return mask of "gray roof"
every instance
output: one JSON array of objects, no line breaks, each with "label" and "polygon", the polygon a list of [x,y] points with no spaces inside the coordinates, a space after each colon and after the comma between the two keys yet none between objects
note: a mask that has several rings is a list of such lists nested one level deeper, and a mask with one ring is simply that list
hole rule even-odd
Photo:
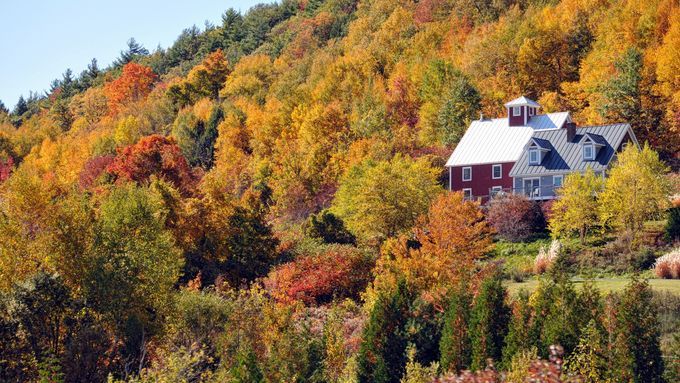
[{"label": "gray roof", "polygon": [[520,97],[515,99],[505,104],[506,107],[519,106],[527,105],[529,106],[536,107],[540,107],[540,105],[536,102],[523,96]]},{"label": "gray roof", "polygon": [[[516,177],[518,176],[572,172],[573,171],[584,171],[589,167],[596,171],[606,170],[614,156],[616,151],[621,145],[629,132],[629,137],[637,144],[637,142],[629,124],[611,124],[613,125],[589,126],[577,128],[575,137],[570,141],[567,140],[567,129],[541,130],[534,131],[532,138],[543,143],[550,142],[551,149],[544,157],[540,165],[529,165],[528,158],[528,152],[524,150],[510,172],[510,176]],[[597,143],[603,145],[599,150],[594,161],[584,161],[582,157],[582,147],[580,142],[586,133]]]}]

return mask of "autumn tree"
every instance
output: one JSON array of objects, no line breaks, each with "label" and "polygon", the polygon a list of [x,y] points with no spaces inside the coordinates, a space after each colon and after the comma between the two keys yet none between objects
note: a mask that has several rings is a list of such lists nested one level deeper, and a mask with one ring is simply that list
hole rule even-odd
[{"label": "autumn tree", "polygon": [[510,241],[525,241],[545,229],[545,221],[539,204],[522,195],[508,194],[494,197],[488,204],[487,213],[487,219],[490,224],[496,231],[501,238]]},{"label": "autumn tree", "polygon": [[109,109],[112,114],[116,114],[124,106],[130,103],[144,99],[150,92],[157,76],[151,68],[132,62],[123,65],[121,76],[116,79],[106,84],[104,90],[107,97]]},{"label": "autumn tree", "polygon": [[424,213],[435,196],[442,190],[436,182],[437,171],[424,161],[411,159],[403,156],[396,156],[390,161],[377,162],[369,160],[350,169],[343,178],[335,197],[331,211],[341,217],[353,234],[364,240],[383,240],[413,226],[418,216]]},{"label": "autumn tree", "polygon": [[168,181],[185,194],[191,193],[194,187],[194,178],[187,162],[176,143],[174,139],[156,135],[143,138],[137,143],[121,149],[112,163],[107,166],[107,171],[116,177],[124,181],[132,181],[142,184],[148,183],[152,175]]},{"label": "autumn tree", "polygon": [[635,234],[641,229],[644,222],[652,217],[658,216],[664,211],[668,204],[668,196],[670,192],[670,185],[664,175],[668,170],[666,166],[659,158],[658,154],[646,144],[641,151],[633,144],[627,146],[617,157],[617,161],[610,171],[600,198],[599,208],[601,224],[620,230],[625,230]]},{"label": "autumn tree", "polygon": [[549,227],[554,237],[561,237],[576,232],[578,233],[582,243],[585,243],[587,233],[597,222],[598,195],[602,189],[602,181],[601,177],[595,174],[591,168],[588,168],[584,174],[578,173],[574,173],[570,174],[565,177],[564,186],[556,191],[557,197],[552,207],[552,211],[549,223]]}]

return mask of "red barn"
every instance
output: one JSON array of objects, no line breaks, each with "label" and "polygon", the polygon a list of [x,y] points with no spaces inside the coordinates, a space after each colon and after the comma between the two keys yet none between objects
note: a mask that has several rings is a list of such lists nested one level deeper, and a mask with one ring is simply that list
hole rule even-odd
[{"label": "red barn", "polygon": [[568,112],[539,114],[540,104],[523,96],[505,104],[507,111],[507,116],[503,118],[489,119],[482,118],[472,122],[445,165],[449,170],[449,189],[455,191],[463,190],[466,198],[473,199],[486,199],[496,191],[513,189],[513,180],[509,173],[516,162],[524,152],[525,146],[535,131],[544,130],[560,129],[572,121]]}]

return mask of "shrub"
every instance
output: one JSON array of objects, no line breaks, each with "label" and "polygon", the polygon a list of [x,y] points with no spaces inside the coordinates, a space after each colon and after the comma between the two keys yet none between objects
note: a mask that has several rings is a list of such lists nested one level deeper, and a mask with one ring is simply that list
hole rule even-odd
[{"label": "shrub", "polygon": [[680,246],[670,252],[658,258],[654,264],[654,272],[658,277],[666,279],[680,279]]},{"label": "shrub", "polygon": [[358,298],[359,293],[363,290],[371,278],[371,272],[374,262],[371,256],[353,247],[345,245],[333,245],[318,253],[302,256],[294,261],[280,266],[270,274],[265,283],[267,287],[278,300],[285,301],[292,301],[299,300],[307,304],[331,302],[334,298]]},{"label": "shrub", "polygon": [[356,238],[346,228],[343,221],[332,213],[325,210],[319,213],[311,215],[306,223],[305,232],[309,237],[322,239],[325,243],[354,244],[356,243]]},{"label": "shrub", "polygon": [[553,263],[559,256],[562,250],[562,246],[559,240],[553,240],[550,246],[546,252],[545,247],[541,247],[537,256],[534,263],[534,272],[537,274],[541,274],[545,272],[550,268]]},{"label": "shrub", "polygon": [[668,241],[673,241],[680,240],[680,198],[673,203],[678,205],[673,207],[668,210],[668,217],[665,229],[665,236]]},{"label": "shrub", "polygon": [[538,203],[534,202],[523,196],[517,195],[505,195],[493,199],[488,203],[487,216],[488,220],[497,232],[500,237],[510,241],[517,242],[526,240],[545,229],[545,222],[542,211]]}]

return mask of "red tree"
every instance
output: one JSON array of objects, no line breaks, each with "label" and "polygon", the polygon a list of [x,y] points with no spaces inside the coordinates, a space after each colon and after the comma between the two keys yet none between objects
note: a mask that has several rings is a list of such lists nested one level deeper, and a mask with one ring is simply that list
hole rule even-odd
[{"label": "red tree", "polygon": [[105,85],[104,89],[111,114],[117,113],[120,109],[125,104],[143,99],[149,94],[157,77],[151,68],[132,62],[130,62],[123,67],[121,76]]},{"label": "red tree", "polygon": [[152,135],[141,139],[138,143],[131,145],[119,150],[118,154],[112,163],[107,167],[107,171],[119,179],[133,181],[139,183],[147,183],[152,174],[174,185],[184,195],[191,194],[195,185],[195,178],[187,161],[173,138],[169,138],[158,135]]},{"label": "red tree", "polygon": [[99,178],[106,170],[108,166],[112,163],[115,157],[112,155],[105,155],[101,156],[97,156],[90,159],[86,162],[79,176],[79,184],[81,188],[88,189],[95,185],[96,182]]}]

